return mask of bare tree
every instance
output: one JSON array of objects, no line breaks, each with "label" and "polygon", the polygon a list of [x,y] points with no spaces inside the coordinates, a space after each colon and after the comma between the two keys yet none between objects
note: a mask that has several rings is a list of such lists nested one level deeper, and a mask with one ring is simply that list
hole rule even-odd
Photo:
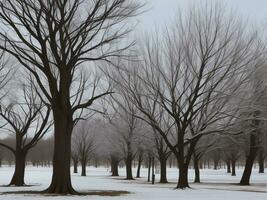
[{"label": "bare tree", "polygon": [[[124,62],[118,61],[116,69],[107,73],[115,82],[121,86],[121,90],[128,94],[128,98],[138,109],[143,114],[138,116],[156,129],[177,159],[179,166],[179,177],[177,188],[188,188],[188,168],[194,149],[201,137],[210,134],[218,134],[225,133],[229,124],[233,122],[239,109],[237,104],[233,104],[231,108],[228,103],[235,99],[239,89],[245,82],[247,75],[246,70],[251,66],[257,65],[262,49],[262,45],[257,39],[257,34],[251,34],[235,16],[226,16],[220,4],[216,4],[209,7],[191,8],[187,15],[182,15],[177,19],[177,23],[166,31],[165,38],[151,37],[147,39],[142,52],[141,61]],[[162,112],[170,117],[169,126],[160,126],[158,115]],[[168,129],[172,130],[170,135]]]},{"label": "bare tree", "polygon": [[138,148],[142,142],[143,138],[142,136],[143,130],[143,124],[140,119],[136,117],[137,112],[138,112],[134,105],[128,100],[126,95],[114,89],[118,93],[112,96],[109,101],[108,100],[111,109],[105,111],[106,115],[105,115],[111,125],[113,126],[114,130],[117,134],[117,143],[120,147],[123,153],[123,158],[125,162],[126,168],[126,180],[133,180],[132,168],[132,164],[138,152]]},{"label": "bare tree", "polygon": [[82,169],[81,174],[81,176],[86,176],[86,167],[88,163],[92,158],[95,149],[97,145],[95,141],[95,137],[97,133],[98,129],[98,125],[97,127],[98,122],[97,120],[89,119],[93,121],[85,120],[87,121],[81,121],[75,126],[72,138],[73,145],[77,152],[79,161],[80,161]]},{"label": "bare tree", "polygon": [[[125,0],[109,0],[105,1],[101,0],[92,1],[86,0],[40,0],[36,1],[28,0],[20,0],[16,1],[8,0],[4,0],[0,2],[0,24],[6,28],[0,33],[1,39],[0,48],[7,52],[18,60],[20,64],[32,74],[36,81],[36,85],[40,90],[40,96],[51,105],[54,118],[54,133],[55,139],[52,182],[46,192],[51,193],[76,193],[72,187],[70,173],[71,139],[71,135],[75,122],[79,120],[84,109],[92,105],[95,100],[110,93],[108,89],[103,92],[98,92],[97,87],[99,80],[93,72],[94,62],[100,60],[108,61],[109,57],[122,56],[122,52],[133,43],[122,46],[117,43],[131,31],[124,25],[124,21],[130,17],[135,16],[141,5],[137,1]],[[83,66],[86,66],[91,74],[91,76],[85,76],[86,71]],[[89,87],[93,85],[91,92],[83,92]]]},{"label": "bare tree", "polygon": [[10,185],[21,186],[25,185],[24,180],[25,168],[25,164],[26,158],[28,151],[34,147],[37,143],[49,130],[52,124],[49,122],[50,108],[46,105],[41,102],[32,86],[28,87],[24,85],[23,88],[23,100],[18,99],[17,102],[11,102],[6,106],[2,104],[0,107],[0,117],[6,122],[6,126],[2,127],[2,130],[4,130],[10,135],[15,138],[15,146],[10,146],[4,143],[0,142],[1,146],[6,148],[14,154],[15,158],[15,171],[11,180]]}]

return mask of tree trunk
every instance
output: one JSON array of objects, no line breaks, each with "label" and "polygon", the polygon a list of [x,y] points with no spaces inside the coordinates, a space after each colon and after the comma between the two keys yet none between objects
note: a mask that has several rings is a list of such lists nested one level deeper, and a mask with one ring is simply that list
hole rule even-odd
[{"label": "tree trunk", "polygon": [[200,176],[199,163],[199,159],[198,158],[194,156],[194,166],[195,174],[195,178],[194,182],[196,183],[200,183]]},{"label": "tree trunk", "polygon": [[167,178],[167,171],[166,167],[167,163],[167,159],[166,156],[162,156],[164,155],[160,156],[159,163],[160,161],[160,183],[168,183]]},{"label": "tree trunk", "polygon": [[81,172],[81,176],[86,176],[86,161],[83,161],[82,159],[81,163],[82,171]]},{"label": "tree trunk", "polygon": [[218,168],[219,160],[214,160],[214,170],[217,170]]},{"label": "tree trunk", "polygon": [[118,169],[118,165],[119,163],[116,158],[111,158],[111,169],[112,175],[110,176],[119,176]]},{"label": "tree trunk", "polygon": [[226,161],[227,169],[227,173],[231,173],[231,164],[230,160],[228,160]]},{"label": "tree trunk", "polygon": [[73,173],[78,173],[78,160],[77,159],[73,159],[74,170]]},{"label": "tree trunk", "polygon": [[64,105],[57,105],[53,107],[54,123],[54,144],[53,167],[53,171],[52,180],[50,186],[44,191],[45,193],[66,194],[78,194],[73,188],[71,182],[70,166],[71,164],[70,160],[71,158],[71,135],[73,128],[73,120],[71,114],[64,112],[65,110],[61,109],[57,110]]},{"label": "tree trunk", "polygon": [[140,172],[143,158],[143,155],[140,153],[138,157],[138,162],[137,173],[136,178],[140,178]]},{"label": "tree trunk", "polygon": [[250,140],[250,148],[249,155],[247,157],[245,167],[240,183],[240,185],[249,185],[250,183],[250,178],[253,166],[254,161],[257,155],[258,147],[256,145],[256,135],[252,134],[251,133]]},{"label": "tree trunk", "polygon": [[25,185],[24,181],[25,169],[25,164],[26,156],[27,152],[25,152],[19,149],[20,150],[16,150],[15,155],[15,171],[12,178],[10,183],[9,185],[19,186],[23,186]]},{"label": "tree trunk", "polygon": [[125,164],[126,162],[126,180],[133,180],[132,171],[132,157],[130,154],[126,159]]},{"label": "tree trunk", "polygon": [[179,189],[184,189],[189,187],[188,180],[188,166],[187,166],[184,164],[179,163],[179,177],[177,187]]},{"label": "tree trunk", "polygon": [[151,168],[151,158],[149,155],[148,164],[148,176],[147,181],[150,182],[150,178]]},{"label": "tree trunk", "polygon": [[234,160],[231,161],[232,171],[232,175],[231,173],[232,176],[236,176],[236,161]]},{"label": "tree trunk", "polygon": [[263,153],[264,153],[262,149],[259,151],[259,159],[258,157],[259,161],[258,159],[259,165],[259,173],[264,173],[264,157]]}]

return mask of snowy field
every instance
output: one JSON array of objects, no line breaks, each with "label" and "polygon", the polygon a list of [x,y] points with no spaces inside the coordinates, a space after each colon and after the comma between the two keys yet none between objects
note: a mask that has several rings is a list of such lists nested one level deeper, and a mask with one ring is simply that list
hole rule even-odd
[{"label": "snowy field", "polygon": [[[28,187],[22,187],[18,188],[14,187],[5,187],[4,185],[8,184],[11,178],[13,172],[13,168],[3,167],[0,170],[0,200],[11,200],[20,199],[27,200],[31,199],[35,200],[52,199],[59,200],[64,199],[68,200],[75,199],[92,199],[97,200],[101,199],[122,200],[143,200],[147,199],[154,200],[175,200],[179,199],[190,200],[236,200],[240,199],[245,200],[267,200],[267,174],[258,174],[256,170],[253,173],[251,186],[239,186],[235,183],[239,182],[242,170],[237,170],[237,176],[233,177],[225,172],[225,169],[214,171],[216,170],[201,170],[201,184],[197,184],[191,183],[192,189],[180,190],[173,190],[176,184],[177,174],[177,169],[168,169],[168,178],[171,183],[165,184],[156,183],[154,186],[146,182],[146,178],[142,178],[131,181],[123,180],[124,170],[120,168],[120,174],[122,177],[116,178],[112,178],[106,168],[87,168],[88,177],[83,177],[75,174],[72,178],[74,188],[81,192],[95,191],[104,190],[127,191],[131,193],[119,196],[66,196],[62,197],[58,196],[49,196],[29,194],[4,194],[1,192],[16,191],[36,191],[45,189],[51,181],[51,168],[39,168],[27,167],[25,180],[27,184],[34,186]],[[190,169],[190,181],[192,181],[194,172]],[[147,172],[146,169],[142,169],[142,175],[145,176]],[[156,175],[157,182],[160,176]],[[134,168],[134,175],[136,171]]]}]

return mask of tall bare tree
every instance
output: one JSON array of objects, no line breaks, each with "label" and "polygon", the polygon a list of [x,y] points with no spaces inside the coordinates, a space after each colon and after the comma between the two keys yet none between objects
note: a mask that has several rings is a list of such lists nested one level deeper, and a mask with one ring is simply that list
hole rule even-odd
[{"label": "tall bare tree", "polygon": [[[85,108],[91,106],[94,101],[99,98],[110,93],[108,89],[103,92],[98,92],[97,87],[99,80],[93,72],[94,62],[100,60],[108,61],[110,57],[121,56],[123,51],[133,43],[122,46],[117,43],[130,32],[124,22],[128,18],[136,15],[140,5],[137,1],[125,0],[97,0],[93,1],[85,0],[39,0],[35,1],[29,0],[4,0],[0,2],[0,25],[6,28],[0,33],[1,39],[0,48],[16,58],[22,66],[30,72],[35,79],[36,85],[40,90],[40,96],[51,105],[54,118],[54,132],[55,140],[53,164],[53,172],[52,181],[49,187],[45,192],[52,193],[76,193],[72,186],[70,174],[71,134],[75,123],[80,117]],[[92,93],[84,91],[93,85]],[[86,76],[89,72],[92,76]],[[87,71],[83,68],[87,66]]]}]

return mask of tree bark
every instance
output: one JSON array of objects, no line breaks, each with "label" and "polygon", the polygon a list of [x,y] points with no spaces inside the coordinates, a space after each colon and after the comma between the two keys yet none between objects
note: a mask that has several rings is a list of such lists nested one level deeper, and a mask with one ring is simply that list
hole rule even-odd
[{"label": "tree bark", "polygon": [[180,164],[179,162],[179,177],[177,187],[177,189],[184,189],[189,187],[188,180],[188,166],[184,165],[186,164]]},{"label": "tree bark", "polygon": [[77,159],[73,159],[74,170],[73,173],[78,173],[78,160]]},{"label": "tree bark", "polygon": [[140,178],[140,172],[143,158],[143,155],[141,154],[139,154],[138,158],[138,162],[137,173],[136,178]]},{"label": "tree bark", "polygon": [[148,164],[148,176],[147,181],[150,182],[150,178],[151,168],[151,158],[149,155]]},{"label": "tree bark", "polygon": [[231,164],[230,160],[228,160],[226,161],[227,169],[227,173],[231,173]]},{"label": "tree bark", "polygon": [[244,170],[240,183],[240,185],[249,185],[250,183],[250,178],[253,166],[254,161],[257,155],[258,147],[256,145],[256,135],[252,134],[251,133],[250,140],[250,147],[249,154],[246,159],[245,169]]},{"label": "tree bark", "polygon": [[165,158],[162,154],[162,157],[161,155],[159,160],[160,164],[160,183],[168,183],[167,178],[167,171],[166,167],[167,163],[167,159],[165,155]]},{"label": "tree bark", "polygon": [[112,175],[110,176],[119,176],[118,169],[119,162],[114,158],[111,158],[111,169]]},{"label": "tree bark", "polygon": [[82,166],[81,176],[86,176],[86,161],[81,161],[81,168]]},{"label": "tree bark", "polygon": [[133,180],[132,169],[132,156],[131,155],[127,156],[127,157],[125,161],[126,165],[126,180]]},{"label": "tree bark", "polygon": [[231,162],[232,172],[231,174],[232,176],[236,176],[236,160],[232,160]]},{"label": "tree bark", "polygon": [[196,183],[200,183],[200,176],[199,163],[199,159],[198,158],[194,156],[194,163],[195,177],[194,182]]},{"label": "tree bark", "polygon": [[214,160],[214,170],[217,170],[218,168],[219,160]]},{"label": "tree bark", "polygon": [[25,166],[26,156],[27,152],[20,149],[17,149],[15,153],[15,170],[13,176],[9,185],[18,186],[24,186],[25,184],[24,180],[25,170]]},{"label": "tree bark", "polygon": [[54,122],[54,144],[53,167],[53,171],[52,180],[50,186],[44,191],[45,193],[68,194],[78,194],[73,188],[71,182],[70,166],[71,164],[70,160],[71,156],[71,135],[73,128],[73,121],[71,113],[66,113],[64,109],[59,109],[63,105],[57,105],[53,108]]},{"label": "tree bark", "polygon": [[262,149],[259,151],[259,159],[258,157],[259,161],[258,159],[259,165],[259,173],[264,173],[264,157],[263,153],[264,153]]}]

